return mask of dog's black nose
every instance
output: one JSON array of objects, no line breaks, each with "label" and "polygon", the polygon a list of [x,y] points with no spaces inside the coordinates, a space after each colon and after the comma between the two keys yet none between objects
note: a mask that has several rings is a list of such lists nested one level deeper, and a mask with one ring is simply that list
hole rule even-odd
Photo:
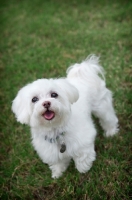
[{"label": "dog's black nose", "polygon": [[51,104],[49,101],[45,101],[43,104],[43,105],[45,108],[49,108]]}]

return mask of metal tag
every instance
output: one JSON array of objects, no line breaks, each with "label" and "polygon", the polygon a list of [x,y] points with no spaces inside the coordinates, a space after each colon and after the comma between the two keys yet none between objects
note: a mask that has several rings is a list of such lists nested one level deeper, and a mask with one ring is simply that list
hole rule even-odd
[{"label": "metal tag", "polygon": [[60,152],[63,153],[66,151],[66,147],[65,143],[62,143],[61,145]]}]

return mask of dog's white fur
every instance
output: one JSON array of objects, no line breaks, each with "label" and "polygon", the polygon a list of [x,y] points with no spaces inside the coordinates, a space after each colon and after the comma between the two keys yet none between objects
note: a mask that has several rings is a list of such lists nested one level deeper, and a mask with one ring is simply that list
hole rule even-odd
[{"label": "dog's white fur", "polygon": [[[104,76],[103,70],[98,61],[98,57],[93,56],[89,57],[80,64],[76,64],[70,67],[67,71],[67,77],[58,79],[40,79],[32,83],[27,85],[20,90],[13,102],[12,109],[16,116],[17,120],[23,124],[27,124],[31,127],[32,139],[32,144],[43,162],[48,164],[52,172],[52,178],[59,178],[68,166],[71,159],[74,159],[75,165],[79,172],[84,173],[88,171],[91,167],[96,155],[94,148],[94,142],[96,134],[96,130],[93,122],[91,116],[92,113],[99,118],[101,125],[105,132],[105,136],[112,136],[118,132],[118,120],[115,114],[112,103],[112,93],[106,88],[104,79],[99,76],[105,77]],[[50,120],[45,119],[44,114],[48,108],[43,107],[46,101],[50,102],[50,106],[48,109],[54,112],[55,116]],[[60,151],[61,146],[60,137],[66,145],[66,150],[63,154]],[[36,96],[39,100],[33,104],[32,100]],[[50,96],[53,93],[57,93],[58,97],[54,98]],[[60,136],[62,132],[64,136]],[[44,139],[48,136],[48,140]],[[50,140],[54,140],[51,144]],[[59,139],[56,139],[57,135]]]}]

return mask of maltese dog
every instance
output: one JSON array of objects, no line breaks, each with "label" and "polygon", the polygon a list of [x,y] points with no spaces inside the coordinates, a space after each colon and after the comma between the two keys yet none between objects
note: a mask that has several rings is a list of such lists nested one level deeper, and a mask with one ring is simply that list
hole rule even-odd
[{"label": "maltese dog", "polygon": [[104,73],[102,68],[99,64],[99,58],[93,55],[79,64],[75,64],[67,69],[67,78],[51,79],[39,79],[23,87],[18,93],[12,104],[12,109],[18,121],[23,124],[27,124],[31,127],[32,143],[39,156],[44,163],[48,164],[52,172],[52,178],[59,178],[67,168],[72,158],[74,160],[77,170],[81,173],[85,173],[91,168],[92,164],[96,157],[94,146],[94,143],[96,135],[96,130],[91,116],[92,114],[99,118],[102,127],[106,136],[112,136],[118,132],[118,120],[115,114],[112,102],[112,96],[111,91],[106,88],[104,78]]}]

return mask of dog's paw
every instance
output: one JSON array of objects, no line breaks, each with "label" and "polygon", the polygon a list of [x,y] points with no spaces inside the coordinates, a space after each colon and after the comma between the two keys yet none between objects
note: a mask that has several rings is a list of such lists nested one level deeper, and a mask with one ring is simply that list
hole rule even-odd
[{"label": "dog's paw", "polygon": [[55,179],[59,178],[62,174],[62,172],[52,172],[52,178]]},{"label": "dog's paw", "polygon": [[109,129],[105,132],[105,136],[108,137],[116,135],[119,131],[119,128],[118,127],[114,127]]},{"label": "dog's paw", "polygon": [[92,151],[91,154],[87,153],[88,154],[85,153],[81,155],[83,156],[78,157],[75,159],[74,159],[77,170],[81,173],[85,173],[90,170],[90,169],[92,166],[94,159],[95,161],[96,155],[95,151]]},{"label": "dog's paw", "polygon": [[62,168],[60,164],[56,164],[51,166],[50,167],[50,168],[52,172],[52,178],[55,178],[53,179],[59,178],[62,174],[64,170],[62,170]]}]

